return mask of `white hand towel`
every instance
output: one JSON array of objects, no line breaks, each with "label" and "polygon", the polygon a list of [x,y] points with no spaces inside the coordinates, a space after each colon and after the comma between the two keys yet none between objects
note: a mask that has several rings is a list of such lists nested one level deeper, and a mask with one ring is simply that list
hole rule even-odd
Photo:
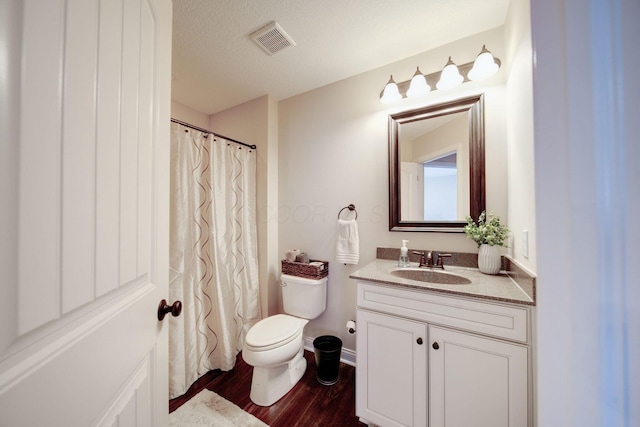
[{"label": "white hand towel", "polygon": [[336,246],[336,261],[343,263],[356,265],[359,261],[359,240],[357,223],[355,219],[347,220],[338,219],[338,228]]}]

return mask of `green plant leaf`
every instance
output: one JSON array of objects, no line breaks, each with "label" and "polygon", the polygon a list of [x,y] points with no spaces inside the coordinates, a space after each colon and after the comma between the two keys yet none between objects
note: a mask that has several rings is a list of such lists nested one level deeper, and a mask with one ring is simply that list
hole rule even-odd
[{"label": "green plant leaf", "polygon": [[510,232],[508,228],[501,223],[500,218],[491,211],[488,216],[484,210],[479,217],[477,223],[469,216],[466,217],[467,225],[463,227],[467,237],[475,241],[479,247],[483,244],[488,244],[492,246],[500,246],[507,247],[506,243]]}]

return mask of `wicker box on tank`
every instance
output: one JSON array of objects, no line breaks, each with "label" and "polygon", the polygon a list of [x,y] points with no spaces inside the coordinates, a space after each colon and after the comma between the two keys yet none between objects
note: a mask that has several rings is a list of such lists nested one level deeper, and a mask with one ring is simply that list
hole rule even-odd
[{"label": "wicker box on tank", "polygon": [[[282,273],[284,274],[312,279],[320,279],[326,277],[329,271],[329,262],[318,260],[310,260],[310,263],[293,262],[284,259],[281,261],[282,265]],[[311,262],[321,263],[321,265],[312,265]]]}]

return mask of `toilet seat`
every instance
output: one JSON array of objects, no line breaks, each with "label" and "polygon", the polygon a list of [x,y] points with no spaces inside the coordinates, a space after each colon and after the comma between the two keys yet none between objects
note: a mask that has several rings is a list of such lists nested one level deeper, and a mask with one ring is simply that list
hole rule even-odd
[{"label": "toilet seat", "polygon": [[294,340],[302,334],[304,324],[306,323],[295,317],[282,314],[279,314],[263,319],[250,328],[245,338],[245,345],[249,347],[252,351],[266,351],[274,348],[281,347]]}]

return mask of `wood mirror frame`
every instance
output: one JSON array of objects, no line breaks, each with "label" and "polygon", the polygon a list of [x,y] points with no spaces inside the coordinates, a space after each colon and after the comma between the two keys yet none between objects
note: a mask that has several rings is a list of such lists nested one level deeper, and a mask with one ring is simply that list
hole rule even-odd
[{"label": "wood mirror frame", "polygon": [[468,223],[464,221],[401,221],[400,166],[400,158],[399,135],[400,125],[413,122],[455,113],[468,111],[469,141],[470,216],[476,220],[485,208],[485,144],[484,121],[484,103],[483,94],[473,96],[439,104],[389,115],[389,224],[389,231],[463,232],[463,227]]}]

